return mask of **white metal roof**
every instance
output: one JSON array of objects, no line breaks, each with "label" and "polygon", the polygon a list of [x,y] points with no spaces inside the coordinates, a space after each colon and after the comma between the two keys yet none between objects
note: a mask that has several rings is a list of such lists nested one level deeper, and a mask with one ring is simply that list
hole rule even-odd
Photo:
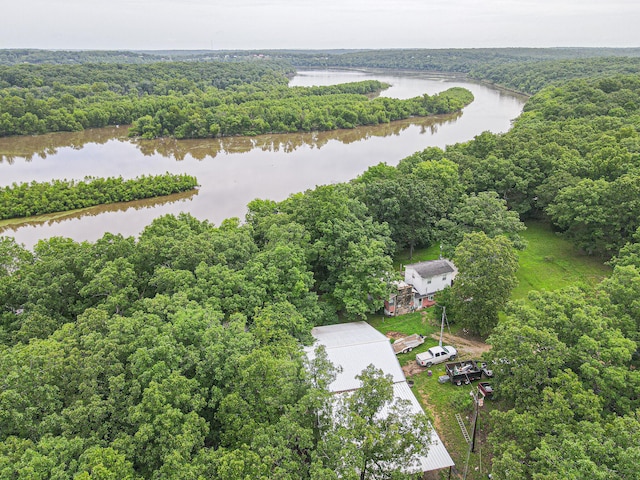
[{"label": "white metal roof", "polygon": [[390,342],[384,335],[376,330],[363,320],[359,322],[354,322],[323,326],[313,328],[311,333],[318,342],[324,345],[327,349],[335,347],[350,345],[384,341]]},{"label": "white metal roof", "polygon": [[[329,387],[332,392],[347,392],[360,387],[360,382],[355,377],[361,373],[363,369],[372,364],[383,372],[392,376],[394,384],[394,397],[409,400],[414,413],[423,413],[422,408],[407,383],[406,379],[390,343],[389,339],[365,322],[354,322],[350,323],[316,327],[312,329],[312,334],[317,340],[313,347],[306,347],[307,354],[313,357],[313,350],[319,343],[325,346],[328,358],[334,365],[342,367],[343,371]],[[426,455],[420,458],[420,467],[415,472],[435,470],[453,466],[454,463],[434,428],[431,429],[431,442]],[[387,414],[385,410],[381,414]]]},{"label": "white metal roof", "polygon": [[[428,471],[446,468],[455,465],[452,459],[438,435],[435,429],[431,424],[431,441],[426,456],[421,456],[420,459],[421,470],[416,470],[416,472],[421,471]],[[406,381],[394,384],[394,397],[404,399],[410,401],[413,413],[423,413],[423,410]]]},{"label": "white metal roof", "polygon": [[346,323],[312,328],[312,335],[318,340],[311,349],[307,349],[308,353],[318,345],[321,344],[325,346],[328,359],[335,366],[340,366],[342,371],[330,385],[329,390],[333,392],[341,392],[360,388],[361,384],[356,377],[367,367],[372,364],[383,372],[392,376],[394,383],[406,380],[394,352],[389,339],[365,322]]}]

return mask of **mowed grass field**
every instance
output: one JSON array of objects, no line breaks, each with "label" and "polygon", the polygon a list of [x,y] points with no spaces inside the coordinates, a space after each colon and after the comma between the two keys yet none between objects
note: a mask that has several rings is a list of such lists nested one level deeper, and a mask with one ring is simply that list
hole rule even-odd
[{"label": "mowed grass field", "polygon": [[522,235],[528,242],[527,249],[518,252],[519,258],[519,269],[517,275],[520,284],[512,291],[511,299],[526,299],[529,291],[536,290],[545,290],[550,291],[581,283],[594,287],[602,280],[611,273],[612,268],[604,264],[605,258],[587,256],[578,251],[571,243],[554,232],[548,224],[540,222],[527,222],[527,229]]}]

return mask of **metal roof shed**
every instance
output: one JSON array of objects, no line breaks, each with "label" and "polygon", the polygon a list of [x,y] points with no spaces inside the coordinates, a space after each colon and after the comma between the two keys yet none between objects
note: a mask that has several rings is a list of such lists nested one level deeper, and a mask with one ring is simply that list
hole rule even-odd
[{"label": "metal roof shed", "polygon": [[[312,334],[316,340],[314,347],[307,347],[306,352],[311,358],[314,354],[313,349],[319,344],[325,345],[328,358],[334,365],[342,367],[343,371],[328,388],[337,395],[345,395],[360,387],[360,381],[355,378],[365,368],[371,364],[385,373],[392,376],[394,384],[394,396],[399,399],[409,400],[413,413],[423,413],[423,410],[407,383],[397,358],[394,353],[389,339],[365,322],[345,323],[312,328]],[[454,463],[452,459],[434,428],[432,428],[430,445],[426,455],[419,457],[420,466],[414,472],[424,472],[452,467]]]},{"label": "metal roof shed", "polygon": [[333,365],[342,367],[342,371],[330,385],[329,390],[333,392],[342,392],[356,389],[360,387],[360,382],[356,377],[368,366],[372,364],[386,374],[391,374],[394,383],[404,381],[405,377],[394,353],[389,339],[365,322],[352,322],[354,323],[340,324],[312,328],[312,334],[317,340],[313,347],[307,349],[307,355],[313,355],[313,348],[319,344],[325,345],[328,358]]}]

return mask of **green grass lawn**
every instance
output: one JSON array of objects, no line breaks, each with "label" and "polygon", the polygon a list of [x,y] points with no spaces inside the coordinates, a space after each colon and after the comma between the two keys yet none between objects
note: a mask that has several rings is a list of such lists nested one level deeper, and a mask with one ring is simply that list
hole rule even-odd
[{"label": "green grass lawn", "polygon": [[[592,286],[596,285],[611,272],[611,267],[604,264],[605,259],[598,257],[592,257],[582,254],[567,240],[553,232],[549,224],[537,221],[526,222],[527,228],[521,235],[528,243],[527,249],[518,252],[519,260],[519,269],[517,274],[519,285],[512,291],[511,300],[526,299],[529,291],[534,290],[555,290],[571,285],[582,283]],[[436,244],[424,249],[414,249],[413,259],[409,259],[409,251],[405,250],[399,253],[394,260],[394,267],[400,272],[406,264],[429,260],[438,259],[440,254],[440,246]]]},{"label": "green grass lawn", "polygon": [[[432,375],[428,376],[428,370],[408,378],[414,381],[413,391],[422,406],[431,416],[439,436],[446,446],[456,465],[457,471],[461,476],[464,470],[468,451],[468,446],[455,417],[456,412],[461,414],[470,435],[472,431],[471,422],[473,411],[471,407],[469,393],[478,383],[459,387],[450,383],[442,384],[438,383],[438,377],[445,374],[444,363],[430,367]],[[418,333],[426,336],[424,344],[416,348],[410,353],[397,355],[398,361],[404,366],[415,360],[415,355],[424,351],[438,344],[438,340],[431,338],[431,334],[440,334],[440,319],[435,308],[430,308],[422,311],[395,317],[386,317],[379,315],[369,318],[368,322],[379,331],[385,334],[396,332],[407,335]],[[467,479],[472,480],[486,478],[487,468],[490,464],[487,460],[490,453],[484,440],[489,411],[494,406],[487,401],[479,416],[476,453],[470,455]],[[441,478],[447,478],[448,470],[440,471]]]},{"label": "green grass lawn", "polygon": [[433,313],[436,309],[428,309],[422,311],[394,317],[386,317],[382,315],[373,316],[368,319],[368,323],[381,332],[385,334],[389,332],[398,332],[407,335],[418,333],[427,336],[439,330],[439,326],[434,323]]},{"label": "green grass lawn", "polygon": [[604,259],[597,257],[590,257],[582,254],[568,241],[553,232],[548,224],[540,222],[527,222],[527,229],[522,235],[528,242],[527,248],[519,253],[519,269],[517,274],[519,285],[512,291],[511,300],[526,299],[529,291],[536,290],[545,290],[550,291],[577,284],[583,283],[593,287],[610,274],[611,268],[604,264]]},{"label": "green grass lawn", "polygon": [[[468,434],[472,436],[473,405],[470,395],[470,391],[477,389],[477,382],[459,387],[449,383],[442,384],[438,383],[438,377],[445,374],[444,364],[433,366],[431,376],[424,373],[410,377],[414,382],[413,391],[421,404],[434,420],[434,424],[437,432],[455,463],[457,471],[461,478],[465,468],[469,448],[455,417],[456,412],[460,414],[467,429]],[[476,434],[476,451],[469,456],[469,461],[467,479],[485,479],[490,467],[490,457],[491,453],[486,442],[486,437],[490,411],[495,407],[491,401],[485,401],[483,407],[479,408],[478,420]],[[448,470],[440,472],[441,478],[448,478]]]},{"label": "green grass lawn", "polygon": [[430,347],[438,345],[438,341],[431,338],[431,335],[440,331],[440,319],[435,318],[435,309],[431,308],[422,311],[394,317],[386,317],[382,315],[373,316],[368,319],[368,323],[385,335],[390,332],[397,332],[408,336],[417,333],[426,337],[424,344],[414,348],[411,352],[404,354],[398,354],[397,357],[402,366],[409,362],[415,360],[415,354],[424,352]]}]

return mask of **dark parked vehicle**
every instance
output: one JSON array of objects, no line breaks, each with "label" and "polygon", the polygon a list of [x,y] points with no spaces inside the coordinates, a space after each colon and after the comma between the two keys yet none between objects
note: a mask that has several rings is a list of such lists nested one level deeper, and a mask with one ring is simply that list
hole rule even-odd
[{"label": "dark parked vehicle", "polygon": [[473,360],[461,361],[463,362],[446,363],[445,366],[446,373],[450,381],[456,385],[468,384],[473,381],[480,380],[483,376],[488,377],[493,377],[493,372],[487,368],[487,364],[484,362],[480,362]]}]

